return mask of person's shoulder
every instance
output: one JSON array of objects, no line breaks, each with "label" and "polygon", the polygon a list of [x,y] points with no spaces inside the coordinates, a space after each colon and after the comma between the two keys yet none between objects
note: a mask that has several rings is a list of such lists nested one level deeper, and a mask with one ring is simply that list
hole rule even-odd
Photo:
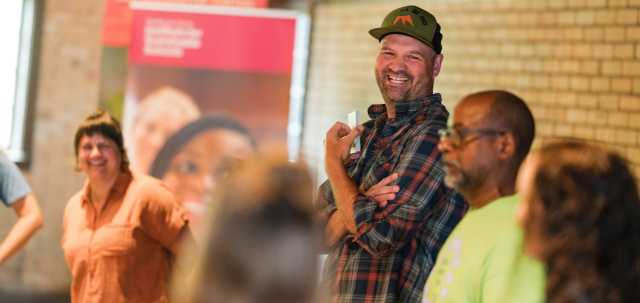
[{"label": "person's shoulder", "polygon": [[491,202],[485,206],[477,210],[477,213],[484,217],[507,218],[511,219],[514,218],[517,206],[519,202],[519,196],[515,195],[501,197]]},{"label": "person's shoulder", "polygon": [[77,209],[80,208],[83,200],[84,193],[84,189],[80,189],[82,190],[77,191],[68,201],[65,207],[65,212],[67,212],[73,209]]},{"label": "person's shoulder", "polygon": [[140,206],[149,206],[149,204],[158,206],[161,205],[172,205],[177,203],[173,194],[164,184],[162,181],[154,177],[147,175],[133,173],[132,180],[128,192],[136,196],[135,200],[140,201],[144,204]]},{"label": "person's shoulder", "polygon": [[144,174],[132,173],[132,180],[130,185],[130,189],[135,191],[138,194],[148,196],[159,195],[163,195],[170,194],[169,190],[162,181],[154,177]]},{"label": "person's shoulder", "polygon": [[516,196],[509,196],[507,197],[502,197],[493,201],[480,209],[470,210],[461,221],[459,225],[463,228],[468,228],[473,232],[480,233],[482,232],[488,241],[489,235],[494,235],[493,239],[500,239],[500,235],[511,230],[515,223],[515,213],[518,200]]}]

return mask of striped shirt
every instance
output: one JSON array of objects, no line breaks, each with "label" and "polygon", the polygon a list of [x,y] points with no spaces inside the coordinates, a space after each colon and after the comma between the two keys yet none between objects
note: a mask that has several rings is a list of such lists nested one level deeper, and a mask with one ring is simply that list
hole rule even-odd
[{"label": "striped shirt", "polygon": [[[421,100],[396,104],[396,118],[387,120],[386,107],[380,104],[370,106],[368,112],[371,119],[363,125],[364,129],[360,137],[361,151],[351,155],[344,166],[361,193],[395,171],[399,176],[395,183],[401,188],[395,198],[382,208],[373,200],[362,194],[358,195],[353,206],[357,232],[348,235],[331,247],[324,268],[324,285],[329,289],[332,302],[420,302],[424,285],[439,250],[449,234],[465,213],[467,205],[462,196],[445,186],[440,153],[437,148],[439,130],[446,127],[448,112],[442,104],[440,94],[435,94]],[[318,204],[323,219],[327,220],[336,208],[330,185],[327,180],[320,186]]]}]

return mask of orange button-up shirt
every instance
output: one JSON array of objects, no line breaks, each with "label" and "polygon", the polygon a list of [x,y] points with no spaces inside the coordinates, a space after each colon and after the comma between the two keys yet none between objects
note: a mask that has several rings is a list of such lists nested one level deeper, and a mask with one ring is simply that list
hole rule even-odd
[{"label": "orange button-up shirt", "polygon": [[187,216],[170,192],[156,179],[146,176],[133,174],[126,172],[119,176],[102,210],[97,210],[89,200],[89,183],[85,184],[84,188],[70,199],[64,213],[62,245],[67,263],[72,274],[71,294],[72,302],[77,303],[108,302],[113,303],[151,303],[168,302],[167,285],[175,252],[169,249],[177,241],[181,231],[188,226]]}]

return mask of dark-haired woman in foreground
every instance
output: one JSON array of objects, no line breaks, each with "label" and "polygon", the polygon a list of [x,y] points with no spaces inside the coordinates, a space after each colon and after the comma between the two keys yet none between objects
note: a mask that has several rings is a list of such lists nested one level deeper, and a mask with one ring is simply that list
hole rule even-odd
[{"label": "dark-haired woman in foreground", "polygon": [[524,202],[519,215],[524,228],[527,253],[543,261],[547,269],[546,299],[549,303],[566,302],[640,302],[640,200],[635,179],[626,161],[616,153],[608,151],[601,147],[579,142],[560,142],[543,147],[529,158],[519,176],[518,184]]},{"label": "dark-haired woman in foreground", "polygon": [[71,292],[72,302],[154,303],[168,302],[167,287],[169,273],[181,239],[190,234],[186,215],[173,196],[158,180],[147,176],[130,173],[119,123],[106,112],[98,111],[85,119],[76,132],[74,142],[77,168],[88,177],[82,190],[72,197],[68,203],[64,215],[62,245],[72,278]]}]

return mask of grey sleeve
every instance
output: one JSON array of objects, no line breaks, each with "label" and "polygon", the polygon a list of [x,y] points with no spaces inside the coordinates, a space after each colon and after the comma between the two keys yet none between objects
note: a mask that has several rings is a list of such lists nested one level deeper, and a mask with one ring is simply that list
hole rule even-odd
[{"label": "grey sleeve", "polygon": [[17,200],[25,196],[31,192],[31,190],[25,179],[16,165],[8,159],[5,155],[0,152],[0,200],[7,206],[9,206]]}]

